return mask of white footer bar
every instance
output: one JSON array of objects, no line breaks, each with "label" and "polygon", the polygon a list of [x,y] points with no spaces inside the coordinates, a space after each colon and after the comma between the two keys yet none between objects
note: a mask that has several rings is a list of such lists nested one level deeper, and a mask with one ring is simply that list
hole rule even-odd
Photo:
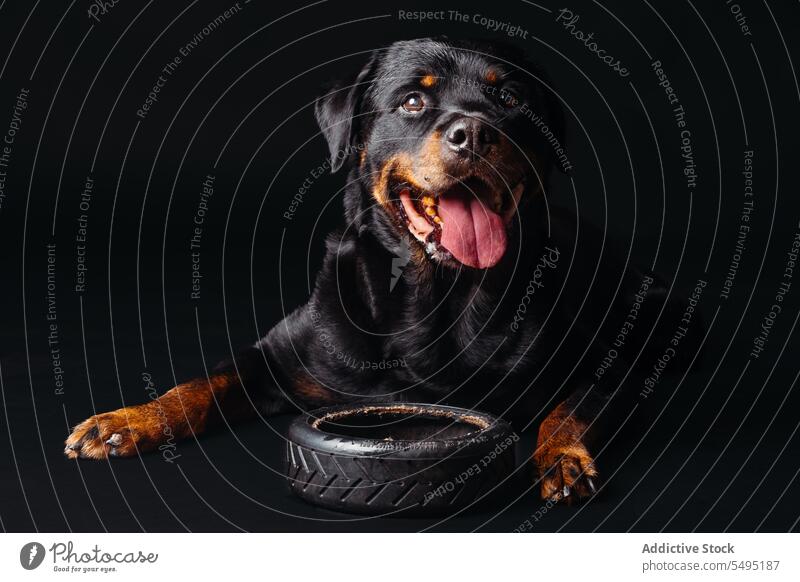
[{"label": "white footer bar", "polygon": [[204,581],[217,578],[222,582],[254,579],[308,581],[387,582],[417,580],[431,581],[490,581],[522,579],[535,581],[554,574],[571,581],[591,576],[624,581],[646,579],[745,581],[800,580],[800,536],[793,534],[290,534],[8,534],[0,535],[0,580],[97,579],[120,581],[148,579],[162,580],[169,576],[202,575]]}]

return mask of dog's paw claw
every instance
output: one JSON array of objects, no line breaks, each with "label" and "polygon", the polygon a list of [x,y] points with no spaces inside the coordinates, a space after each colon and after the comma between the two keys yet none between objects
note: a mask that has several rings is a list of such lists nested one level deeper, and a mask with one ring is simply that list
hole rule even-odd
[{"label": "dog's paw claw", "polygon": [[106,444],[110,445],[114,447],[121,445],[123,441],[123,436],[119,433],[114,433],[107,441],[106,439]]},{"label": "dog's paw claw", "polygon": [[595,485],[594,482],[591,477],[587,477],[586,480],[588,486],[590,490],[590,491],[593,495],[597,493],[597,490]]}]

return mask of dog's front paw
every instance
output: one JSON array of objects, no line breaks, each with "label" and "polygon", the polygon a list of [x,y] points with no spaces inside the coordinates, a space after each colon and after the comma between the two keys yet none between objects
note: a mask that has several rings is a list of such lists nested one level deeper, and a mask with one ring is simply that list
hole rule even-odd
[{"label": "dog's front paw", "polygon": [[102,459],[109,456],[116,457],[131,456],[152,448],[153,434],[153,421],[146,404],[117,410],[91,417],[76,426],[65,442],[65,455],[69,458],[81,458]]},{"label": "dog's front paw", "polygon": [[578,442],[567,446],[559,446],[547,447],[535,456],[541,482],[540,490],[542,499],[553,502],[563,502],[569,504],[578,503],[592,496],[597,492],[598,476],[593,459],[586,448],[582,443]]}]

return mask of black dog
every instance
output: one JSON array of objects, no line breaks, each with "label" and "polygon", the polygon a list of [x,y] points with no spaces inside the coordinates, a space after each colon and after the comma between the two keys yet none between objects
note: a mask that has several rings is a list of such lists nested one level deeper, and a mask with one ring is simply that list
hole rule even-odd
[{"label": "black dog", "polygon": [[682,313],[683,305],[664,306],[665,286],[654,277],[640,273],[610,259],[603,237],[547,203],[547,177],[553,167],[565,168],[563,113],[546,77],[513,48],[486,43],[423,39],[397,43],[374,53],[354,81],[334,88],[317,101],[315,114],[330,148],[333,171],[349,167],[345,206],[346,228],[329,237],[324,264],[309,302],[276,325],[258,344],[217,367],[212,377],[196,379],[173,388],[153,402],[95,416],[78,425],[66,441],[68,457],[128,456],[157,448],[165,439],[161,426],[167,421],[177,438],[199,433],[222,421],[366,399],[442,402],[492,411],[525,424],[540,422],[535,460],[542,480],[543,498],[576,501],[597,491],[597,471],[592,454],[609,420],[630,401],[617,388],[647,338],[662,350],[665,343],[652,335],[652,323],[665,306],[669,314]]}]

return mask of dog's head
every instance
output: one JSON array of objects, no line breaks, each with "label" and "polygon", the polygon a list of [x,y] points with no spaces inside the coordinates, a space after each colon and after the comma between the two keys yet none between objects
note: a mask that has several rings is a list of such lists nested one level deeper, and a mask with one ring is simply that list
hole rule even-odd
[{"label": "dog's head", "polygon": [[453,267],[491,268],[505,256],[510,225],[526,198],[539,194],[553,159],[554,145],[563,144],[563,117],[544,76],[513,47],[477,42],[458,42],[446,39],[421,39],[397,42],[373,54],[355,79],[335,88],[317,101],[315,114],[329,145],[333,172],[345,165],[351,165],[371,206],[377,204],[382,220],[423,246],[427,258]]}]

